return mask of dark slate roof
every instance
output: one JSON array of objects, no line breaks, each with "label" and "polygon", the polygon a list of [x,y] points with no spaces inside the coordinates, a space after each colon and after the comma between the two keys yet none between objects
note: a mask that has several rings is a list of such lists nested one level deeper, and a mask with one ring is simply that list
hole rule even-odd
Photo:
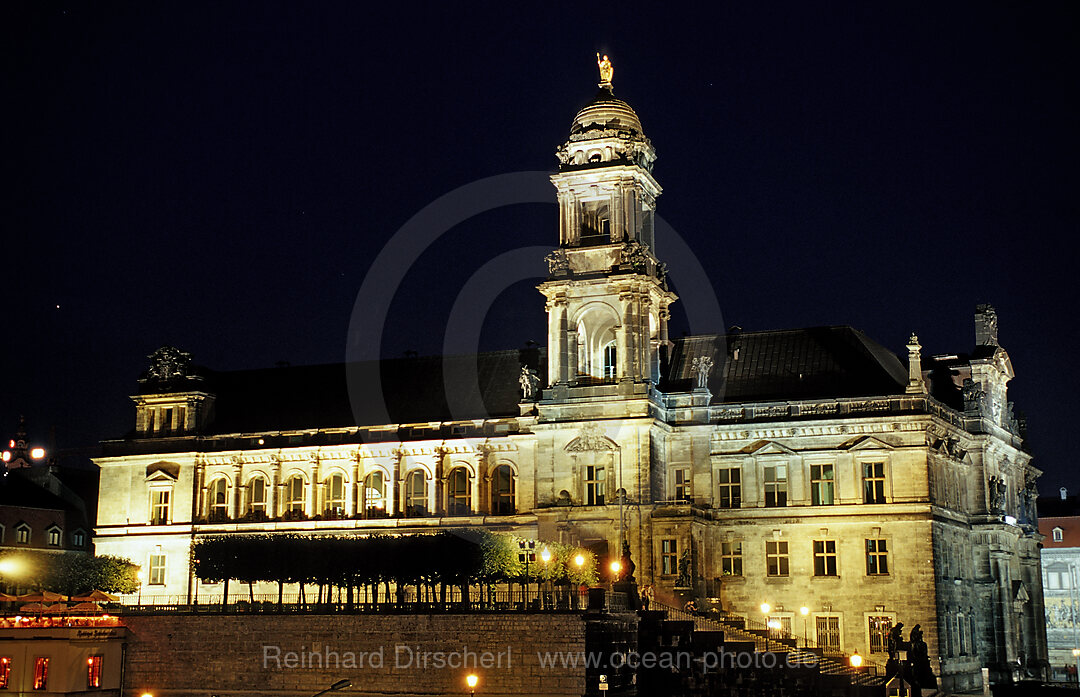
[{"label": "dark slate roof", "polygon": [[748,332],[686,337],[675,341],[662,390],[685,391],[695,386],[694,358],[709,355],[715,362],[708,381],[714,403],[796,400],[884,395],[902,393],[907,381],[907,370],[896,356],[858,330],[844,326]]},{"label": "dark slate roof", "polygon": [[[520,394],[519,379],[522,364],[540,368],[542,380],[546,365],[542,349],[535,348],[446,357],[406,357],[366,363],[320,365],[219,372],[197,367],[203,380],[198,388],[215,395],[214,418],[202,435],[267,432],[488,418],[518,415]],[[367,399],[375,374],[381,379],[382,399]],[[359,397],[354,404],[350,397],[350,383]]]},{"label": "dark slate roof", "polygon": [[1052,518],[1080,516],[1080,498],[1076,495],[1067,495],[1066,499],[1061,499],[1060,495],[1039,496],[1036,503],[1039,517]]},{"label": "dark slate roof", "polygon": [[74,512],[78,512],[77,507],[32,481],[20,470],[10,470],[0,480],[0,506],[4,506]]}]

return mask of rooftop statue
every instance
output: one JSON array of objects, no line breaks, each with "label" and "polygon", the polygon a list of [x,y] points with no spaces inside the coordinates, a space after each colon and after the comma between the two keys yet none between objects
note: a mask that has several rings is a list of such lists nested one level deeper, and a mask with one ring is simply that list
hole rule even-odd
[{"label": "rooftop statue", "polygon": [[613,71],[612,65],[607,55],[604,55],[601,59],[601,55],[597,52],[597,64],[599,69],[601,81],[601,86],[605,86],[610,87],[612,83]]}]

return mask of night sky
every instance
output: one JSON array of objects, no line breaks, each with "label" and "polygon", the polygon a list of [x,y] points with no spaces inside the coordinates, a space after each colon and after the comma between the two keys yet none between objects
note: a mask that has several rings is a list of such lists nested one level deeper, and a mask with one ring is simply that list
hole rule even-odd
[{"label": "night sky", "polygon": [[[134,425],[130,395],[151,351],[167,343],[189,350],[199,363],[221,370],[343,361],[356,296],[377,254],[407,220],[440,196],[479,179],[515,171],[552,170],[574,114],[596,91],[595,51],[611,55],[616,95],[634,106],[658,152],[659,213],[691,247],[711,278],[726,324],[750,330],[849,324],[904,356],[907,335],[917,331],[927,354],[971,351],[975,304],[989,302],[999,311],[1001,341],[1017,370],[1009,395],[1026,415],[1043,494],[1080,486],[1070,451],[1080,370],[1075,263],[1079,151],[1075,104],[1080,35],[1075,3],[738,4],[698,14],[616,3],[580,3],[538,12],[510,2],[496,6],[341,3],[63,3],[34,1],[0,6],[3,61],[3,320],[0,433],[10,433],[25,412],[35,441],[73,448],[120,435]],[[383,333],[382,356],[441,353],[451,306],[476,269],[506,251],[558,242],[555,206],[537,203],[490,210],[457,226],[417,256],[395,298]],[[491,309],[478,343],[485,349],[514,348],[545,339],[543,299],[534,288],[545,268],[538,258],[534,278],[514,282]]]}]

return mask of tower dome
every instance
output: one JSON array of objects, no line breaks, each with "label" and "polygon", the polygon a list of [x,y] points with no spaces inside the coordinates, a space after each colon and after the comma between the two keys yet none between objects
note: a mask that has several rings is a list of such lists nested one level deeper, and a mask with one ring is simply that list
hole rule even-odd
[{"label": "tower dome", "polygon": [[572,136],[594,130],[629,131],[637,135],[643,135],[640,119],[630,105],[614,96],[610,87],[605,86],[601,88],[594,98],[578,112],[573,121],[570,132]]}]

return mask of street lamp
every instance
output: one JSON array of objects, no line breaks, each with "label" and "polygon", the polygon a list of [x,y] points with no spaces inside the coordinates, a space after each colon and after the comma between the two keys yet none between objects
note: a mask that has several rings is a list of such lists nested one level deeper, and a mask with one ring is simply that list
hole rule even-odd
[{"label": "street lamp", "polygon": [[853,654],[849,659],[849,662],[852,667],[857,669],[861,667],[864,659],[860,655],[856,649]]},{"label": "street lamp", "polygon": [[542,548],[540,556],[544,566],[544,577],[545,575],[544,584],[545,588],[544,595],[545,604],[548,601],[550,576],[548,566],[548,564],[551,559],[551,553],[546,545]]},{"label": "street lamp", "polygon": [[343,679],[334,683],[329,687],[313,695],[313,697],[319,697],[328,693],[340,690],[351,686],[351,681],[347,679]]},{"label": "street lamp", "polygon": [[612,582],[614,583],[618,581],[621,570],[621,563],[617,560],[611,562],[609,567],[612,574]]},{"label": "street lamp", "polygon": [[527,605],[527,600],[529,581],[529,573],[528,571],[530,562],[535,562],[535,540],[519,540],[519,563],[524,563],[525,567],[525,580],[523,598],[524,603]]},{"label": "street lamp", "polygon": [[801,606],[800,609],[800,613],[803,617],[804,625],[804,648],[808,643],[808,630],[807,626],[808,620],[809,608],[806,606]]},{"label": "street lamp", "polygon": [[478,675],[474,674],[469,674],[466,678],[466,683],[470,690],[470,695],[475,695],[475,689],[479,681]]},{"label": "street lamp", "polygon": [[144,573],[141,567],[137,574],[138,589],[137,604],[141,606],[141,595],[144,579]]}]

